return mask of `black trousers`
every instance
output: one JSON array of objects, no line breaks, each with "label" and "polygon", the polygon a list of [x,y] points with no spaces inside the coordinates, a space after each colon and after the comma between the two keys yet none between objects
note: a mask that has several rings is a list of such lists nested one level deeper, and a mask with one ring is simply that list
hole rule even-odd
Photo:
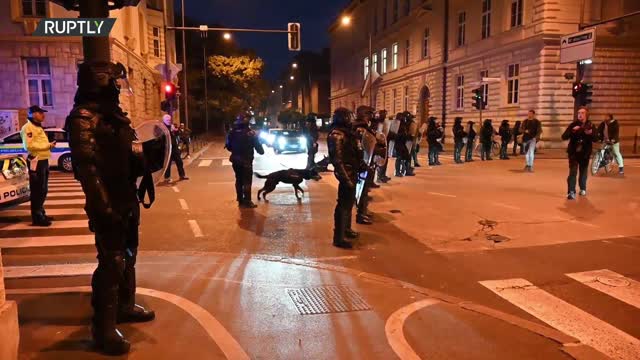
[{"label": "black trousers", "polygon": [[429,144],[428,150],[429,152],[429,165],[433,165],[437,163],[438,161],[439,150],[439,146],[436,144]]},{"label": "black trousers", "polygon": [[234,163],[232,167],[234,171],[236,180],[235,185],[237,197],[237,202],[248,202],[252,201],[251,189],[252,185],[253,175],[252,164]]},{"label": "black trousers", "polygon": [[418,144],[416,144],[412,150],[412,155],[413,163],[415,164],[419,164],[418,160],[418,156],[420,149],[420,145]]},{"label": "black trousers", "polygon": [[473,160],[473,153],[474,149],[473,148],[475,144],[475,142],[473,141],[468,141],[466,145],[466,152],[465,161],[469,161]]},{"label": "black trousers", "polygon": [[502,141],[501,144],[500,159],[507,159],[508,157],[508,142],[504,141]]},{"label": "black trousers", "polygon": [[164,178],[167,179],[171,178],[171,170],[172,162],[175,162],[180,178],[184,178],[185,176],[184,164],[179,152],[175,151],[172,151],[171,158],[168,165],[167,169],[164,175]]},{"label": "black trousers", "polygon": [[29,166],[30,201],[32,221],[44,220],[46,214],[44,208],[44,203],[46,199],[48,191],[49,169],[49,160],[38,160],[35,171],[31,171],[31,166]]},{"label": "black trousers", "polygon": [[365,182],[364,188],[359,202],[357,205],[357,216],[367,216],[368,212],[368,206],[369,202],[368,197],[371,187],[370,187],[374,180],[374,171],[367,171],[367,178]]},{"label": "black trousers", "polygon": [[338,194],[337,203],[334,212],[334,242],[339,242],[344,241],[345,233],[347,229],[351,229],[352,213],[355,200],[355,187],[349,187],[344,181],[340,181],[338,189]]},{"label": "black trousers", "polygon": [[518,153],[518,146],[520,149],[519,154],[522,155],[524,154],[524,148],[523,144],[519,144],[518,145],[517,140],[514,141],[513,150],[513,155],[517,155]]},{"label": "black trousers", "polygon": [[577,158],[569,158],[569,175],[567,179],[568,188],[568,192],[576,192],[576,180],[577,178],[580,190],[587,190],[587,183],[589,167],[589,158],[575,159]]},{"label": "black trousers", "polygon": [[136,202],[128,211],[120,211],[122,220],[116,224],[100,225],[96,226],[98,219],[90,220],[90,227],[95,233],[95,244],[97,251],[98,266],[94,272],[91,283],[92,289],[92,305],[94,309],[93,323],[95,336],[115,329],[118,311],[131,311],[135,304],[136,282],[136,273],[135,269],[139,239],[138,235],[139,219],[139,209]]},{"label": "black trousers", "polygon": [[481,143],[481,160],[491,160],[492,143]]},{"label": "black trousers", "polygon": [[462,151],[464,146],[464,142],[462,141],[456,141],[454,145],[454,160],[455,162],[459,162],[463,161],[461,159]]}]

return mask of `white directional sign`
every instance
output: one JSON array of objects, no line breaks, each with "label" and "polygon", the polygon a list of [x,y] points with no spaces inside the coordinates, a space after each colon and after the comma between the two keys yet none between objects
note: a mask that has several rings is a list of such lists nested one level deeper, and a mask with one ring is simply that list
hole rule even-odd
[{"label": "white directional sign", "polygon": [[590,29],[568,35],[561,38],[560,63],[564,63],[577,62],[583,60],[591,59],[594,54],[596,35],[596,29]]}]

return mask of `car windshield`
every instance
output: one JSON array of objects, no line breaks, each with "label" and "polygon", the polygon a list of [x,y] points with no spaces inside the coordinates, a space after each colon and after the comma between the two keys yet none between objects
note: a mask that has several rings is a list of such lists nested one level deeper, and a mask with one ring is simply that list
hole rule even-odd
[{"label": "car windshield", "polygon": [[300,132],[297,130],[287,130],[282,132],[282,135],[288,137],[296,137],[300,136]]}]

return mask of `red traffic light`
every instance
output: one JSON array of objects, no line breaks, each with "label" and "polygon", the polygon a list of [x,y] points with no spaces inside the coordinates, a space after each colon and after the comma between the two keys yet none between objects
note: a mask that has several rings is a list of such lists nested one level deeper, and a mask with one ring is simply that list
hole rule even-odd
[{"label": "red traffic light", "polygon": [[166,94],[169,95],[175,94],[176,87],[175,84],[171,83],[166,83],[164,89]]}]

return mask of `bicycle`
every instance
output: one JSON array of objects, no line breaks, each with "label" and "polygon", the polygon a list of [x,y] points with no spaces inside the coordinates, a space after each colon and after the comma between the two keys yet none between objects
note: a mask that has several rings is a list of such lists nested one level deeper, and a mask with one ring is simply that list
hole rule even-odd
[{"label": "bicycle", "polygon": [[[186,160],[189,156],[189,143],[178,137],[177,141],[178,145],[178,149],[180,154],[181,159]],[[190,138],[188,141],[190,142]]]},{"label": "bicycle", "polygon": [[[492,157],[498,157],[500,153],[500,149],[501,145],[497,141],[493,141],[492,143],[492,147],[491,152]],[[474,153],[476,157],[481,157],[482,146],[482,142],[478,142],[475,147],[474,149]]]},{"label": "bicycle", "polygon": [[601,149],[596,151],[592,157],[591,173],[595,176],[600,170],[604,168],[606,173],[610,173],[613,167],[614,157],[611,144],[604,144]]}]

